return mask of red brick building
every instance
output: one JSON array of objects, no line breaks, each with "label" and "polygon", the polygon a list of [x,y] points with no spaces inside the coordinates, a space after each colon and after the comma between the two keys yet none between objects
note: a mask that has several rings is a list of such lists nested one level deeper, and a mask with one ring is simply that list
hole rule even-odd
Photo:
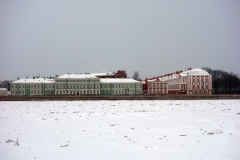
[{"label": "red brick building", "polygon": [[212,94],[212,77],[207,71],[197,68],[193,69],[189,68],[185,71],[177,71],[173,73],[167,74],[160,76],[147,79],[147,77],[143,83],[143,93],[146,94],[176,94],[199,95],[203,95]]}]

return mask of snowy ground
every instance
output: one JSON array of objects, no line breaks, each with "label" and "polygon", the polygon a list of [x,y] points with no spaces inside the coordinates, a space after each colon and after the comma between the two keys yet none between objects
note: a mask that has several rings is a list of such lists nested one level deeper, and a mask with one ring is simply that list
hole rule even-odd
[{"label": "snowy ground", "polygon": [[[215,159],[240,160],[240,100],[189,100],[169,101],[165,101],[41,101],[19,102],[0,102],[0,159],[6,160],[9,159],[41,159],[45,160],[73,159],[155,159],[207,159],[211,160]],[[19,146],[14,145],[18,137]]]}]

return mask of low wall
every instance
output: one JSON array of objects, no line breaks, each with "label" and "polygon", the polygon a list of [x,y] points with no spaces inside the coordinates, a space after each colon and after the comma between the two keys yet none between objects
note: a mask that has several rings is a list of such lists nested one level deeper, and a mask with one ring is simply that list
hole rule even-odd
[{"label": "low wall", "polygon": [[156,95],[152,96],[148,95],[130,96],[0,96],[0,101],[47,101],[66,100],[206,100],[229,99],[240,99],[240,95],[229,95],[231,94],[225,95],[218,95],[214,94],[216,95]]}]

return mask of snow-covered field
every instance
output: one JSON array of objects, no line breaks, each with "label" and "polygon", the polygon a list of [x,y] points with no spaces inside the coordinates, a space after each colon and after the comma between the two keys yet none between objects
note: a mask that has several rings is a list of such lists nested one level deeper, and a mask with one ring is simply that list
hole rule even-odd
[{"label": "snow-covered field", "polygon": [[[240,160],[240,100],[199,100],[159,101],[155,101],[40,101],[18,102],[0,102],[0,159],[6,160],[9,159],[41,159],[45,160],[74,159],[156,159],[207,159],[211,160],[215,159]],[[19,145],[16,145],[17,138]]]}]

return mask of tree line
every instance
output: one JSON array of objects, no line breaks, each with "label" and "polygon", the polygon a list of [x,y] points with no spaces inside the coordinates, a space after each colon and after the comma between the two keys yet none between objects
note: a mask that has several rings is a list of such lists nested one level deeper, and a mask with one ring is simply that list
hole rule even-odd
[{"label": "tree line", "polygon": [[240,80],[239,75],[236,74],[232,72],[228,72],[221,70],[214,70],[210,68],[206,67],[203,67],[202,69],[207,71],[208,73],[212,75],[212,88],[213,94],[240,94]]},{"label": "tree line", "polygon": [[10,83],[13,81],[5,80],[1,82],[0,80],[0,88],[7,88],[9,92],[10,90]]}]

